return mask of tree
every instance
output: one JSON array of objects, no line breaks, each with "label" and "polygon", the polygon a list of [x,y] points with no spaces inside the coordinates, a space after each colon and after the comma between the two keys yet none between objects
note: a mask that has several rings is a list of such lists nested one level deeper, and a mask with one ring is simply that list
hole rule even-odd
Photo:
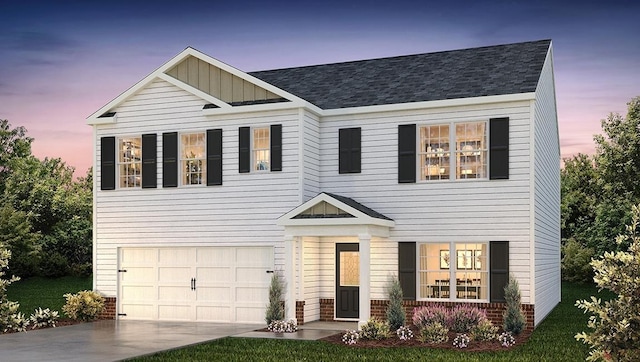
[{"label": "tree", "polygon": [[26,136],[26,129],[23,127],[11,128],[9,121],[0,119],[0,196],[4,191],[4,185],[7,175],[11,173],[13,162],[17,159],[23,158],[31,155],[31,143],[33,139]]},{"label": "tree", "polygon": [[597,170],[591,157],[584,154],[580,154],[564,160],[564,167],[561,171],[561,235],[564,240],[573,237],[580,239],[585,239],[588,232],[588,227],[595,221],[595,208],[599,200],[599,195]]},{"label": "tree", "polygon": [[399,280],[397,277],[393,277],[389,282],[387,286],[387,292],[389,300],[389,304],[386,311],[387,320],[391,330],[395,331],[400,327],[404,326],[406,318],[406,313],[403,304],[403,291]]},{"label": "tree", "polygon": [[591,314],[587,326],[592,330],[588,333],[583,332],[576,335],[576,339],[590,345],[591,349],[588,361],[608,360],[621,361],[637,361],[640,344],[640,291],[640,236],[638,232],[638,225],[640,221],[640,205],[632,207],[632,221],[626,228],[626,234],[619,235],[616,239],[617,245],[629,244],[628,251],[605,252],[601,258],[592,260],[591,264],[595,274],[594,279],[600,290],[608,289],[615,293],[617,297],[602,304],[601,300],[592,296],[591,301],[581,300],[577,301],[576,306]]},{"label": "tree", "polygon": [[521,307],[521,295],[518,283],[514,276],[510,274],[508,282],[504,289],[505,294],[506,308],[503,314],[503,328],[506,332],[510,332],[517,335],[525,329],[526,325],[526,318]]},{"label": "tree", "polygon": [[4,245],[14,256],[8,263],[9,270],[14,274],[23,277],[29,277],[37,274],[39,258],[38,234],[31,231],[31,226],[24,212],[14,210],[10,204],[6,203],[0,206],[0,245]]}]

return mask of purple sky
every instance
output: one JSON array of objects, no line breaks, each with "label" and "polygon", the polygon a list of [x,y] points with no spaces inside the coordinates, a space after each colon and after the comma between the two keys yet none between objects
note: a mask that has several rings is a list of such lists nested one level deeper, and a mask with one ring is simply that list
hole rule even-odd
[{"label": "purple sky", "polygon": [[25,126],[34,140],[33,151],[37,157],[59,157],[77,169],[76,175],[83,175],[91,164],[91,127],[85,124],[85,118],[187,47],[191,46],[238,69],[249,71],[419,53],[552,38],[554,47],[555,75],[562,156],[567,157],[579,152],[594,153],[593,134],[600,133],[600,121],[613,111],[626,115],[626,102],[640,94],[640,2],[635,0],[583,1],[566,4],[562,1],[542,0],[531,2],[496,0],[437,1],[379,0],[337,1],[192,1],[92,1],[3,0],[0,4],[0,119],[8,119],[13,126]]}]

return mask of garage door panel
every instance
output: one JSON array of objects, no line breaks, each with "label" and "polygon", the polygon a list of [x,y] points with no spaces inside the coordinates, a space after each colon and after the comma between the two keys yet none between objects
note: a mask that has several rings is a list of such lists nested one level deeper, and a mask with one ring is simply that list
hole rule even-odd
[{"label": "garage door panel", "polygon": [[143,248],[128,248],[122,250],[120,263],[125,264],[153,264],[157,263],[158,258],[157,249]]},{"label": "garage door panel", "polygon": [[272,249],[263,247],[261,248],[257,247],[253,248],[246,247],[248,248],[236,248],[236,265],[241,266],[247,266],[268,267],[273,264],[273,256]]},{"label": "garage door panel", "polygon": [[128,285],[121,288],[121,298],[124,300],[131,300],[135,301],[146,300],[157,300],[156,288],[152,286],[134,285]]},{"label": "garage door panel", "polygon": [[193,273],[191,267],[186,266],[184,267],[158,267],[159,281],[161,283],[168,283],[181,282],[186,283],[190,285],[191,278],[193,278]]},{"label": "garage door panel", "polygon": [[159,286],[158,289],[158,301],[188,301],[193,299],[193,292],[190,287],[174,286]]},{"label": "garage door panel", "polygon": [[265,316],[265,312],[264,308],[258,308],[236,307],[236,322],[249,323],[264,322]]},{"label": "garage door panel", "polygon": [[120,309],[120,313],[130,317],[135,317],[135,319],[156,319],[157,317],[154,312],[155,308],[154,304],[151,303],[147,304],[125,304],[127,303],[121,305]]},{"label": "garage door panel", "polygon": [[196,310],[196,316],[198,321],[217,322],[233,322],[232,316],[231,312],[232,310],[230,306],[198,306]]},{"label": "garage door panel", "polygon": [[246,287],[236,287],[236,295],[235,302],[250,301],[261,301],[267,299],[268,293],[268,288]]},{"label": "garage door panel", "polygon": [[236,270],[236,282],[245,283],[263,284],[265,281],[270,279],[270,274],[266,273],[267,269],[264,267],[238,267]]},{"label": "garage door panel", "polygon": [[127,271],[121,273],[121,281],[127,283],[136,283],[151,284],[155,283],[156,276],[156,272],[154,266],[144,267],[136,267],[128,266],[125,270]]},{"label": "garage door panel", "polygon": [[196,251],[196,261],[200,266],[200,264],[207,265],[228,266],[232,265],[234,261],[232,248],[222,247],[217,247],[213,248],[198,248]]},{"label": "garage door panel", "polygon": [[229,303],[231,300],[231,287],[198,287],[196,291],[197,295],[196,297],[198,301],[203,301],[224,302]]},{"label": "garage door panel", "polygon": [[158,261],[160,265],[189,265],[193,264],[193,250],[190,248],[159,248],[159,254]]},{"label": "garage door panel", "polygon": [[199,284],[208,283],[227,283],[231,280],[232,268],[230,267],[198,267],[196,271],[196,277]]},{"label": "garage door panel", "polygon": [[191,307],[187,305],[158,305],[158,318],[162,320],[191,320]]}]

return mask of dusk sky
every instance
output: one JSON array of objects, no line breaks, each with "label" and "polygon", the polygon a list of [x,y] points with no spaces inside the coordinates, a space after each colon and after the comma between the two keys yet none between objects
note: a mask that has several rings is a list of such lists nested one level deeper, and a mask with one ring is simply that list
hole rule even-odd
[{"label": "dusk sky", "polygon": [[34,139],[33,152],[38,157],[59,157],[77,170],[75,175],[82,176],[91,165],[92,131],[85,118],[189,46],[243,71],[250,71],[421,53],[544,39],[553,39],[556,90],[562,156],[594,152],[593,134],[600,133],[600,121],[613,111],[626,115],[626,103],[640,92],[640,0],[625,0],[564,2],[559,0],[519,1],[412,1],[404,0],[314,1],[192,1],[64,1],[0,0],[0,119],[8,119],[13,127],[24,126]]}]

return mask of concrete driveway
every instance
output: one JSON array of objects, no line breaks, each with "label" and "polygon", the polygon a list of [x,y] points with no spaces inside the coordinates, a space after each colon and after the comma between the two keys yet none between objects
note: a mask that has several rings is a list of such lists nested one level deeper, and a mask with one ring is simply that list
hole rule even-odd
[{"label": "concrete driveway", "polygon": [[17,333],[0,335],[0,362],[21,361],[115,361],[167,350],[252,331],[264,327],[258,324],[189,323],[172,322],[124,321],[105,320],[89,323]]}]

